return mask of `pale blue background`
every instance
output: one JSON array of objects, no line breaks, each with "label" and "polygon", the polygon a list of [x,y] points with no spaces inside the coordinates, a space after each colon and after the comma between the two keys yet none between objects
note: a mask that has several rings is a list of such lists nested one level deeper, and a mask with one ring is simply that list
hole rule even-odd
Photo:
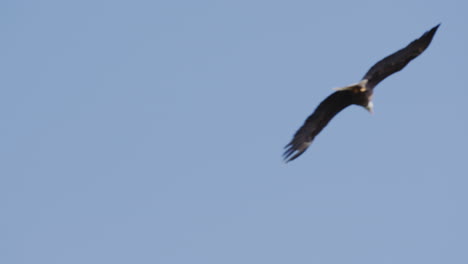
[{"label": "pale blue background", "polygon": [[[204,264],[247,263],[370,263],[468,263],[468,153],[467,126],[468,74],[468,1],[265,1],[7,1],[0,1],[0,73],[0,263],[68,264],[113,263]],[[405,68],[376,87],[374,116],[362,109],[353,106],[336,117],[303,156],[286,166],[281,159],[282,149],[315,106],[335,88],[358,81],[372,64],[409,43],[439,22],[443,22],[428,50]]]}]

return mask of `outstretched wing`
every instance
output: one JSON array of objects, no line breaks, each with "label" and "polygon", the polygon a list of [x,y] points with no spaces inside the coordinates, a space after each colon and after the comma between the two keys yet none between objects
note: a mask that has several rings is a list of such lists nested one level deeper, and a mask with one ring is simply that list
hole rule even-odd
[{"label": "outstretched wing", "polygon": [[431,42],[436,31],[440,25],[440,24],[423,34],[420,38],[415,40],[408,45],[404,48],[386,57],[378,62],[373,66],[370,69],[363,78],[368,80],[367,87],[370,89],[374,88],[376,85],[390,75],[402,69],[412,60],[418,56],[428,47]]},{"label": "outstretched wing", "polygon": [[345,90],[343,91],[337,91],[326,98],[306,120],[303,125],[295,134],[291,142],[285,146],[285,151],[283,155],[286,162],[292,161],[301,155],[309,146],[313,140],[335,115],[348,106],[352,104],[352,91]]}]

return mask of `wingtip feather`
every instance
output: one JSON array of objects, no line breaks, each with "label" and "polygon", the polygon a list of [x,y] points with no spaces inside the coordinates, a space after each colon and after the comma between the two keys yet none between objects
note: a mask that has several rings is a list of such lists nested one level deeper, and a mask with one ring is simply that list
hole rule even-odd
[{"label": "wingtip feather", "polygon": [[289,158],[286,157],[285,159],[285,163],[288,163],[294,160],[304,153],[305,151],[306,150],[298,152],[296,154]]},{"label": "wingtip feather", "polygon": [[431,37],[434,35],[441,24],[440,22],[439,24],[430,29],[428,32],[425,33],[428,35],[432,35]]},{"label": "wingtip feather", "polygon": [[286,149],[284,153],[283,154],[284,162],[286,163],[290,163],[288,162],[292,161],[297,158],[305,152],[310,144],[311,143],[309,143],[304,146],[300,147],[299,147],[292,142],[285,146]]}]

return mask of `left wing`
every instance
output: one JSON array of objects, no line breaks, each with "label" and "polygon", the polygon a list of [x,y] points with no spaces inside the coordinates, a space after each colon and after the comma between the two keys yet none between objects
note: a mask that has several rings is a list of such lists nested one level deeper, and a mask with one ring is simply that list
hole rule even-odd
[{"label": "left wing", "polygon": [[390,75],[402,69],[412,60],[418,56],[428,47],[432,40],[435,33],[440,25],[440,24],[425,33],[419,38],[415,40],[408,45],[404,48],[386,57],[378,62],[373,66],[370,69],[363,78],[368,80],[367,87],[372,90],[377,84]]}]

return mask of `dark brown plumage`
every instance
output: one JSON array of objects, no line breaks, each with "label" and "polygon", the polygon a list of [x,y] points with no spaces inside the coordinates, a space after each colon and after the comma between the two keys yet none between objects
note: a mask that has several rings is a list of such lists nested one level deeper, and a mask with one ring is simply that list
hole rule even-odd
[{"label": "dark brown plumage", "polygon": [[340,88],[321,102],[312,115],[308,117],[301,128],[297,131],[289,144],[285,146],[285,151],[283,155],[286,162],[292,161],[301,155],[309,146],[315,137],[329,122],[335,115],[345,108],[351,105],[358,105],[363,107],[372,112],[373,105],[372,100],[373,90],[376,85],[390,75],[402,69],[412,60],[421,54],[430,44],[435,33],[440,25],[440,24],[425,33],[419,38],[415,40],[402,49],[384,58],[371,67],[360,82],[346,87]]}]

